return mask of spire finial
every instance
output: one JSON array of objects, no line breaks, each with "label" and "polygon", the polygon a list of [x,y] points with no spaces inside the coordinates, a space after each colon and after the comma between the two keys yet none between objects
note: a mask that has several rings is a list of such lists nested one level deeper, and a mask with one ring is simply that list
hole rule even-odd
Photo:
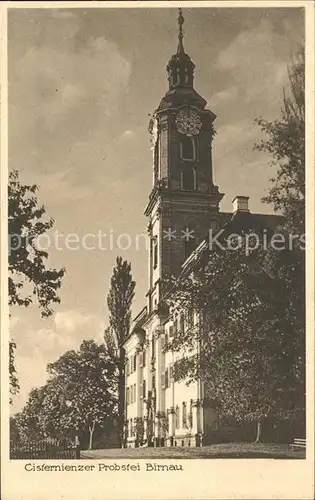
[{"label": "spire finial", "polygon": [[179,8],[178,11],[178,19],[177,17],[178,25],[178,46],[177,53],[184,53],[183,40],[183,29],[184,19],[181,8]]}]

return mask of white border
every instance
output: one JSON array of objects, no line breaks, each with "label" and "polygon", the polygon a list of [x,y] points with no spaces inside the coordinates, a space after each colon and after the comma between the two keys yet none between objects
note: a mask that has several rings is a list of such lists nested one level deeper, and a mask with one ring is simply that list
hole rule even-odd
[{"label": "white border", "polygon": [[[314,492],[314,289],[314,136],[314,5],[311,1],[293,1],[257,1],[173,2],[131,1],[111,2],[6,2],[1,5],[1,206],[2,223],[1,228],[1,330],[2,361],[1,365],[2,385],[1,401],[2,421],[1,455],[2,459],[2,496],[3,500],[28,499],[36,500],[49,499],[83,500],[110,499],[178,499],[187,498],[210,499],[312,499]],[[95,472],[33,473],[24,471],[24,461],[10,461],[5,458],[8,454],[8,365],[7,246],[7,197],[6,193],[8,148],[7,143],[7,43],[6,35],[7,21],[7,9],[26,8],[136,8],[160,7],[171,8],[183,7],[242,8],[305,7],[306,31],[306,66],[307,168],[306,172],[307,184],[307,214],[306,221],[308,237],[307,268],[307,434],[308,445],[306,460],[256,460],[244,459],[240,460],[224,459],[175,461],[184,465],[185,472],[170,473],[152,472]],[[119,460],[119,464],[131,462]],[[79,463],[92,463],[84,460]]]}]

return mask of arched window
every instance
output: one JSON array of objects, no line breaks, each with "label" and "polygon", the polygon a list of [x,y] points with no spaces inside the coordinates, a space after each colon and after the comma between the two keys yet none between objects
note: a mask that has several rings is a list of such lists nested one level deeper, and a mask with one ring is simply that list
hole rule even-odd
[{"label": "arched window", "polygon": [[181,174],[181,188],[184,190],[196,190],[196,172],[195,168],[189,166],[185,166],[182,171]]},{"label": "arched window", "polygon": [[191,161],[196,159],[196,154],[195,141],[193,137],[185,136],[183,136],[180,141],[180,158],[183,160],[191,160]]},{"label": "arched window", "polygon": [[185,72],[184,83],[187,84],[189,82],[188,69],[189,68],[185,68]]}]

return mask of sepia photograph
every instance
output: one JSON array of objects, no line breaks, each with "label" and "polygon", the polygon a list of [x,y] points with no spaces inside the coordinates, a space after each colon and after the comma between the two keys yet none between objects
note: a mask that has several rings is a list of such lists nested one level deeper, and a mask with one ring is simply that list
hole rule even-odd
[{"label": "sepia photograph", "polygon": [[8,461],[21,464],[34,482],[36,472],[185,472],[185,465],[199,458],[200,467],[224,459],[260,459],[256,464],[272,459],[292,467],[305,463],[314,446],[307,438],[314,422],[308,421],[307,362],[307,310],[314,311],[306,259],[312,244],[306,227],[313,194],[306,200],[308,169],[314,177],[314,164],[306,164],[306,119],[306,53],[315,49],[306,45],[306,5],[265,2],[254,7],[221,2],[195,6],[191,3],[124,5],[52,5],[7,8],[7,184],[2,188],[6,198],[8,245],[6,278],[9,338],[2,343],[8,358]]}]

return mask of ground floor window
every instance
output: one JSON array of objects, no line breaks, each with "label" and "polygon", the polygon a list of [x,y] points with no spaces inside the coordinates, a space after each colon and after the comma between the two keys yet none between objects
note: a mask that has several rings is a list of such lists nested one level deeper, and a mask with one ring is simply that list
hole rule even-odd
[{"label": "ground floor window", "polygon": [[179,406],[176,406],[175,411],[175,426],[177,430],[180,426],[180,410]]}]

